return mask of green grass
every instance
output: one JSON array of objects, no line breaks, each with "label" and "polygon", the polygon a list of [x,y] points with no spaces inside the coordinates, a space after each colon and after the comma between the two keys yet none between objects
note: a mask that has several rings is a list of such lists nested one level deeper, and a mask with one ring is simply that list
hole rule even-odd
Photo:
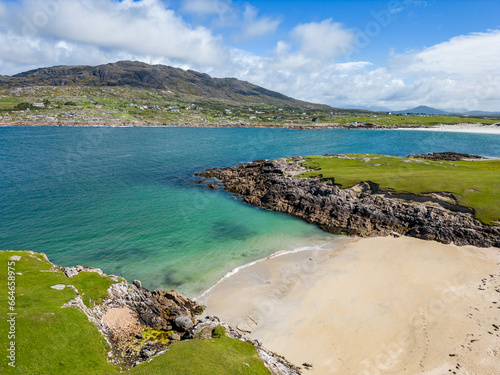
[{"label": "green grass", "polygon": [[177,375],[231,375],[246,374],[251,375],[270,374],[269,370],[264,366],[252,344],[225,337],[215,339],[182,341],[174,344],[168,352],[161,356],[155,358],[148,363],[139,365],[126,373],[132,375],[147,375],[154,374]]},{"label": "green grass", "polygon": [[[61,308],[62,305],[75,298],[76,294],[72,288],[67,287],[62,290],[55,290],[50,287],[57,284],[75,285],[86,305],[90,307],[101,301],[107,294],[107,289],[114,281],[107,277],[103,277],[94,272],[82,272],[72,278],[67,278],[60,270],[56,270],[41,254],[24,251],[9,252],[0,250],[0,317],[0,344],[2,352],[7,353],[9,343],[7,318],[8,308],[8,268],[9,258],[17,254],[23,258],[15,263],[16,281],[16,360],[16,368],[9,367],[6,354],[0,357],[0,373],[31,375],[84,374],[88,375],[119,374],[120,368],[107,362],[108,345],[98,331],[82,312],[73,308]],[[125,373],[154,375],[159,374],[211,374],[215,375],[250,374],[269,374],[253,345],[224,337],[215,339],[182,341],[174,344],[168,352]],[[156,339],[166,343],[168,332],[148,330],[144,332],[145,339]]]},{"label": "green grass", "polygon": [[348,155],[351,159],[337,157],[311,156],[305,158],[304,166],[316,169],[313,171],[305,173],[300,177],[310,177],[319,176],[332,179],[344,188],[352,186],[361,181],[371,181],[377,183],[382,190],[393,189],[398,192],[405,192],[417,194],[432,192],[444,192],[453,193],[460,205],[474,209],[476,217],[483,222],[491,225],[500,219],[500,160],[442,162],[402,158],[382,155],[355,154]]},{"label": "green grass", "polygon": [[379,125],[399,126],[406,125],[413,125],[432,126],[442,124],[452,124],[468,123],[472,124],[479,123],[491,125],[500,122],[499,118],[479,118],[455,116],[427,116],[405,115],[371,115],[373,116],[353,117],[345,117],[337,120],[339,124],[348,124],[356,122],[365,123],[369,123]]},{"label": "green grass", "polygon": [[6,318],[7,314],[7,269],[8,259],[14,255],[22,255],[21,261],[16,262],[15,270],[23,275],[16,276],[16,343],[17,350],[15,370],[8,366],[6,356],[2,355],[0,359],[1,373],[34,375],[51,374],[110,374],[117,373],[117,368],[106,361],[108,348],[103,337],[82,312],[72,308],[60,308],[64,304],[77,296],[71,288],[60,290],[51,289],[50,286],[58,284],[74,284],[81,293],[85,293],[88,302],[102,297],[104,291],[98,289],[110,283],[106,281],[97,281],[96,276],[102,279],[99,275],[86,273],[72,279],[65,277],[61,271],[49,272],[40,272],[51,270],[52,266],[39,254],[32,254],[28,252],[0,252],[1,278],[0,313],[3,319],[0,332],[1,342],[6,344],[7,332]]}]

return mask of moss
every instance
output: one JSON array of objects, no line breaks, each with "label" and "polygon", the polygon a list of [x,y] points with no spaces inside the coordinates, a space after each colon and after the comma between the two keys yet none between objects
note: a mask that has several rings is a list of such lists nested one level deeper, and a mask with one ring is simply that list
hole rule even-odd
[{"label": "moss", "polygon": [[168,338],[168,334],[176,332],[174,331],[163,331],[151,329],[149,329],[143,332],[142,333],[143,337],[143,341],[149,341],[158,342],[163,345],[168,344],[170,340]]}]

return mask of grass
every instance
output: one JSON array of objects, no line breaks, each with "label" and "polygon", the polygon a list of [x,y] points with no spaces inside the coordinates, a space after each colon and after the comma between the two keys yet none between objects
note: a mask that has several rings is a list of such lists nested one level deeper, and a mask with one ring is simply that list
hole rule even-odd
[{"label": "grass", "polygon": [[392,189],[397,192],[418,194],[433,192],[442,192],[453,193],[460,205],[474,209],[476,218],[486,224],[490,225],[500,220],[500,160],[468,161],[431,161],[380,155],[355,154],[345,157],[310,156],[305,158],[304,166],[315,169],[299,176],[304,177],[311,177],[320,176],[331,179],[345,188],[350,187],[362,181],[371,181],[377,183],[382,190]]},{"label": "grass", "polygon": [[432,126],[442,124],[455,124],[466,123],[473,124],[480,123],[490,125],[500,122],[498,118],[478,118],[462,116],[429,116],[407,115],[370,115],[372,116],[354,117],[345,117],[338,120],[339,124],[345,125],[357,122],[366,124],[369,123],[379,125],[387,125],[396,127],[406,125],[413,125]]},{"label": "grass", "polygon": [[[8,259],[14,255],[22,255],[21,261],[16,262],[15,271],[22,274],[16,276],[16,346],[16,366],[14,370],[8,365],[6,356],[2,355],[0,359],[1,373],[34,375],[51,374],[80,374],[84,373],[103,374],[117,373],[117,368],[106,361],[108,348],[103,337],[82,312],[72,308],[60,308],[63,304],[74,298],[76,294],[70,287],[60,290],[50,289],[53,284],[72,284],[87,296],[87,302],[100,298],[105,291],[101,289],[110,283],[96,274],[90,275],[79,275],[77,279],[69,279],[60,271],[50,272],[52,265],[39,254],[32,254],[28,252],[0,252],[0,258],[2,266],[1,279],[0,311],[3,323],[0,334],[2,344],[7,336],[5,321],[7,314],[7,267]],[[105,280],[98,282],[95,276]]]},{"label": "grass", "polygon": [[[77,293],[69,286],[61,290],[55,290],[50,287],[57,284],[74,285],[79,292],[87,306],[91,307],[100,302],[107,294],[108,287],[115,282],[109,277],[103,277],[94,272],[82,272],[72,278],[67,278],[61,271],[56,269],[40,254],[27,251],[0,251],[0,311],[1,321],[0,326],[1,348],[5,355],[9,346],[8,331],[8,268],[9,258],[15,255],[22,256],[21,260],[15,262],[16,281],[16,330],[15,334],[16,350],[16,368],[9,367],[7,355],[0,356],[0,373],[31,375],[81,374],[94,375],[111,375],[120,373],[120,368],[107,362],[108,345],[96,328],[80,310],[60,307],[75,297]],[[211,374],[215,375],[248,374],[269,374],[253,345],[237,340],[226,338],[220,331],[221,337],[216,339],[183,341],[173,344],[168,352],[128,371],[122,373],[155,375],[160,374]],[[166,342],[168,333],[148,329],[144,334],[145,339],[155,339]]]},{"label": "grass", "polygon": [[168,352],[161,356],[154,358],[149,363],[139,365],[126,373],[133,375],[148,375],[152,374],[179,375],[237,375],[239,374],[258,375],[270,374],[269,370],[264,366],[252,344],[229,338],[224,336],[216,339],[180,341],[174,344]]}]

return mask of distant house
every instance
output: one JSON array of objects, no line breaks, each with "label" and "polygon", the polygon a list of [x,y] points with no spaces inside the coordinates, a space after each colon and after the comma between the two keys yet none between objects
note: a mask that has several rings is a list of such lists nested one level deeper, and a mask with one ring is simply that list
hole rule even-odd
[{"label": "distant house", "polygon": [[39,103],[33,103],[32,105],[33,107],[37,107],[42,108],[40,107],[45,107],[45,104],[41,102],[37,102]]}]

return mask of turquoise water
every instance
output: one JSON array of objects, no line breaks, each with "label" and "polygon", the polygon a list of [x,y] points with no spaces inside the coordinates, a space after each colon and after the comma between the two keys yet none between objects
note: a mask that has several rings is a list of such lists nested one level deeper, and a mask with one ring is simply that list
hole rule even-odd
[{"label": "turquoise water", "polygon": [[84,264],[126,277],[129,281],[139,278],[147,288],[174,288],[193,297],[200,294],[231,269],[279,251],[334,242],[336,237],[291,217],[246,206],[225,192],[208,190],[194,183],[194,173],[210,167],[222,167],[256,159],[315,154],[363,152],[404,156],[410,153],[453,151],[500,157],[500,136],[494,135],[407,131],[361,130],[305,130],[224,128],[104,128],[62,127],[2,127],[0,131],[0,249],[23,249],[45,252],[54,263],[64,265]]}]

